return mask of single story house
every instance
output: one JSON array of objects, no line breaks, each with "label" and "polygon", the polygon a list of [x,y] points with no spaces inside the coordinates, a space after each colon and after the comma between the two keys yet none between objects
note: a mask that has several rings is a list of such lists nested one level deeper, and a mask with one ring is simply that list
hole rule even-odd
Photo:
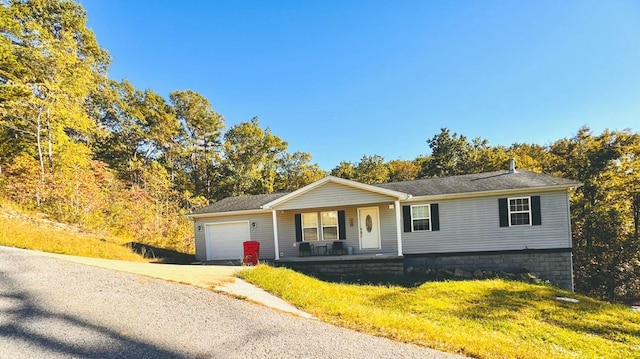
[{"label": "single story house", "polygon": [[277,265],[310,269],[323,273],[403,273],[406,268],[417,268],[481,270],[505,270],[524,269],[535,272],[561,288],[573,289],[572,251],[569,190],[582,185],[575,181],[522,170],[516,171],[512,162],[511,170],[371,185],[329,176],[290,193],[269,194],[226,198],[187,215],[194,221],[196,252],[196,260],[204,262],[238,260],[243,257],[243,241],[260,241],[259,259],[272,261]]}]

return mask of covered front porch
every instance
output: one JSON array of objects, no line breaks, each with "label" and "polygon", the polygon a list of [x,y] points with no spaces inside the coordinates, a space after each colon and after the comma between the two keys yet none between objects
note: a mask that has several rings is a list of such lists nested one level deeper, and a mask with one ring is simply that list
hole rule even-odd
[{"label": "covered front porch", "polygon": [[407,194],[329,176],[322,180],[270,202],[260,207],[272,212],[273,231],[276,262],[289,263],[311,263],[346,262],[368,260],[377,260],[389,257],[402,258],[402,218],[400,201],[408,198]]},{"label": "covered front porch", "polygon": [[340,262],[363,261],[398,259],[402,259],[405,257],[400,256],[396,253],[360,253],[362,254],[332,255],[302,256],[297,256],[283,257],[273,262],[276,263],[321,263]]},{"label": "covered front porch", "polygon": [[290,268],[299,272],[318,277],[337,278],[348,278],[391,277],[402,276],[404,273],[404,257],[400,256],[396,253],[378,253],[376,254],[359,254],[336,256],[289,257],[285,257],[278,260],[274,261],[274,266]]}]

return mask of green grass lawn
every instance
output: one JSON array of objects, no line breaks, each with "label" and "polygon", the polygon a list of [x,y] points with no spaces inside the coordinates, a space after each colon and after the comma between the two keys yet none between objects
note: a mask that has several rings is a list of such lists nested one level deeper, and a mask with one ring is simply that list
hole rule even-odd
[{"label": "green grass lawn", "polygon": [[[640,314],[623,306],[610,304],[544,285],[535,285],[497,279],[441,282],[427,282],[413,286],[345,284],[325,282],[287,269],[261,265],[251,271],[241,272],[241,277],[284,299],[326,322],[387,338],[478,358],[640,358]],[[578,299],[579,303],[558,301],[556,297],[569,297]]]}]

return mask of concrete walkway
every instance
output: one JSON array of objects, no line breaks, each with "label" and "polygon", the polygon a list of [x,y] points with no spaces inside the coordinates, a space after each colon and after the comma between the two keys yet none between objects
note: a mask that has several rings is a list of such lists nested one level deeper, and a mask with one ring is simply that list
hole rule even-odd
[{"label": "concrete walkway", "polygon": [[285,312],[291,313],[305,318],[314,319],[314,317],[307,313],[299,310],[295,307],[287,302],[239,278],[235,278],[235,281],[225,283],[215,287],[216,290],[230,294],[234,296],[239,297]]}]

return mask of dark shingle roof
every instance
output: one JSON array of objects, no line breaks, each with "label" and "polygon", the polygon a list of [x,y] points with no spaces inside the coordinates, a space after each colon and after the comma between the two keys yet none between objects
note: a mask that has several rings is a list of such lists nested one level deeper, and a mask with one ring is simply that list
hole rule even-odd
[{"label": "dark shingle roof", "polygon": [[249,210],[260,209],[261,206],[287,194],[288,193],[279,193],[275,194],[266,194],[235,197],[228,197],[192,212],[191,214],[201,214],[208,213],[225,212]]},{"label": "dark shingle roof", "polygon": [[414,196],[439,195],[459,193],[467,193],[493,191],[530,188],[554,186],[565,186],[569,187],[581,184],[575,181],[522,170],[512,173],[504,171],[454,176],[438,178],[433,178],[402,182],[379,184],[375,186],[410,194]]},{"label": "dark shingle roof", "polygon": [[[504,171],[426,179],[380,184],[374,185],[378,187],[405,193],[415,196],[440,195],[460,193],[488,192],[493,191],[522,189],[529,188],[540,188],[552,186],[562,186],[571,187],[581,185],[576,181],[570,180],[522,170],[512,173]],[[275,194],[268,194],[226,198],[191,213],[197,214],[241,211],[259,209],[264,205],[288,194],[289,193],[279,193]]]}]

